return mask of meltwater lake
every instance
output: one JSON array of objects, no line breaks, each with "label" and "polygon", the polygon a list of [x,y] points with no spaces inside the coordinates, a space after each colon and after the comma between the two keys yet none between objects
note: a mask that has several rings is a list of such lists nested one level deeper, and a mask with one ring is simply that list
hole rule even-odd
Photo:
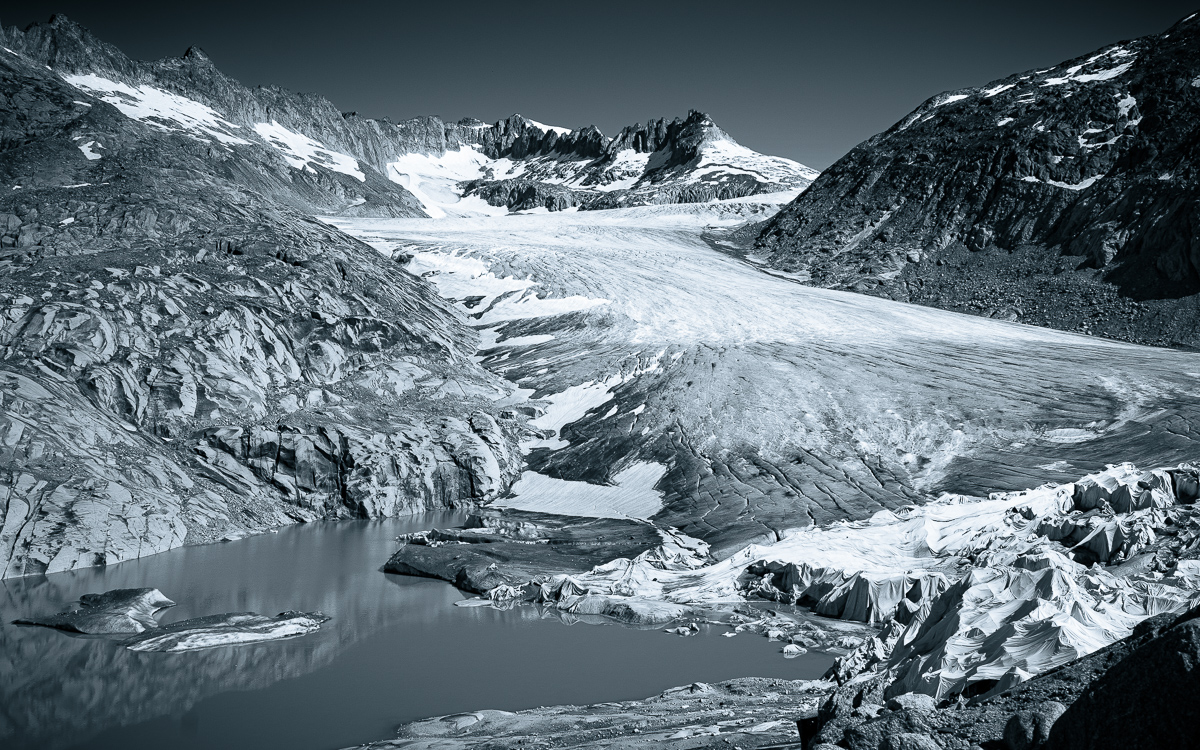
[{"label": "meltwater lake", "polygon": [[[276,748],[330,750],[390,737],[399,723],[430,716],[480,709],[520,710],[544,705],[640,699],[674,686],[750,676],[814,679],[832,663],[833,656],[814,652],[789,661],[779,654],[779,644],[745,632],[734,638],[718,637],[728,628],[707,628],[692,638],[614,625],[572,624],[528,606],[508,610],[453,606],[467,595],[440,581],[383,574],[379,569],[395,549],[397,534],[462,522],[455,514],[429,514],[393,520],[313,523],[228,543],[183,548],[110,567],[0,581],[0,748],[100,748]],[[250,611],[273,615],[288,609],[324,612],[332,617],[317,634],[283,641],[178,654],[130,652],[114,641],[10,624],[16,618],[63,611],[82,594],[126,587],[156,587],[179,605],[159,614],[162,623],[223,612]]]}]

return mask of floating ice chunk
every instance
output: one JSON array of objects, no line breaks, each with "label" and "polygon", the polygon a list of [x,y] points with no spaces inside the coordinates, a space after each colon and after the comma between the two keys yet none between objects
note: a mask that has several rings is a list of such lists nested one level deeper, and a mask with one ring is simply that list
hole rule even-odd
[{"label": "floating ice chunk", "polygon": [[281,152],[290,165],[294,168],[302,170],[309,169],[309,164],[317,164],[331,170],[346,174],[364,182],[366,178],[355,158],[326,148],[318,142],[304,135],[290,130],[273,121],[269,123],[257,123],[254,127],[255,131],[266,141]]},{"label": "floating ice chunk", "polygon": [[273,617],[249,613],[236,613],[193,618],[148,631],[127,641],[126,648],[133,651],[178,653],[298,637],[316,632],[329,618],[321,613],[310,613],[289,611]]},{"label": "floating ice chunk", "polygon": [[222,117],[213,109],[199,102],[149,85],[134,86],[91,74],[62,76],[66,82],[114,106],[126,116],[165,131],[181,132],[201,140],[215,140],[227,144],[246,144],[249,142],[233,134],[241,128]]}]

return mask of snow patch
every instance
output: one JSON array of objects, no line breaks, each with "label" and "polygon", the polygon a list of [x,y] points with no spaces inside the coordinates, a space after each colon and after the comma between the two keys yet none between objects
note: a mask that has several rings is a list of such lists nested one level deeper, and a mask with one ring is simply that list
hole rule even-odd
[{"label": "snow patch", "polygon": [[505,208],[491,206],[476,196],[463,198],[457,186],[459,182],[480,179],[490,170],[494,180],[518,176],[524,169],[507,159],[494,160],[487,157],[475,146],[446,151],[439,155],[410,153],[387,165],[387,176],[394,182],[404,187],[419,200],[430,217],[486,215],[500,216],[508,213]]},{"label": "snow patch", "polygon": [[573,131],[568,128],[547,125],[527,118],[523,118],[527,123],[545,132],[553,132],[562,135],[566,135]]},{"label": "snow patch", "polygon": [[933,105],[939,107],[969,98],[970,94],[954,94],[956,95],[951,95]]},{"label": "snow patch", "polygon": [[103,157],[101,154],[93,150],[93,147],[98,148],[104,148],[93,140],[83,144],[78,145],[78,147],[83,154],[89,161],[95,160],[99,160]]},{"label": "snow patch", "polygon": [[274,121],[270,123],[257,123],[254,127],[255,131],[269,144],[278,150],[294,169],[313,171],[309,165],[314,164],[348,175],[365,182],[365,175],[359,167],[358,160],[353,157],[328,149],[318,142],[302,134],[292,131]]},{"label": "snow patch", "polygon": [[239,126],[226,120],[211,108],[194,100],[151,86],[133,86],[91,74],[62,76],[66,82],[114,106],[126,116],[167,132],[180,132],[200,140],[216,140],[225,144],[249,144],[233,133],[242,130]]},{"label": "snow patch", "polygon": [[662,509],[662,495],[653,488],[666,473],[666,466],[651,462],[636,462],[613,477],[614,485],[599,485],[553,478],[530,471],[524,472],[512,488],[513,497],[496,501],[489,506],[562,515],[601,518],[648,518]]},{"label": "snow patch", "polygon": [[1027,176],[1020,178],[1026,182],[1041,183],[1065,189],[1077,191],[1085,189],[1091,186],[1105,175],[1096,175],[1085,179],[1078,183],[1073,184],[1052,180],[1042,180],[1034,176]]}]

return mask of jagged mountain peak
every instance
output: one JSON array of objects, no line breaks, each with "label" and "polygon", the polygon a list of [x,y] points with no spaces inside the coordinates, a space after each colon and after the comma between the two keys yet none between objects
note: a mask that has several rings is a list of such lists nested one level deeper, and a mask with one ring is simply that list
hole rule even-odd
[{"label": "jagged mountain peak", "polygon": [[212,62],[208,55],[199,46],[193,45],[188,47],[182,58],[187,61],[212,65]]}]

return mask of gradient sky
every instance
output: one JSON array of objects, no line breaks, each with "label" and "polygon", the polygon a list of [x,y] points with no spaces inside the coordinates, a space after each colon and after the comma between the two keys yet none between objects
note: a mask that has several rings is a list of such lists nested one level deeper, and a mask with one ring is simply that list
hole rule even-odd
[{"label": "gradient sky", "polygon": [[446,2],[225,2],[79,2],[72,0],[6,0],[0,22],[22,27],[61,11],[135,58],[152,59],[181,54],[190,44],[200,45],[224,72],[248,84],[273,84],[326,96],[343,110],[396,120],[428,113],[452,120],[470,116],[492,121],[516,112],[548,124],[575,127],[592,124],[611,135],[625,124],[702,109],[740,142],[761,152],[787,156],[821,170],[862,140],[891,125],[929,96],[1069,59],[1109,43],[1161,31],[1194,10],[1200,1],[1017,0],[1001,3],[928,2],[575,2]]}]

